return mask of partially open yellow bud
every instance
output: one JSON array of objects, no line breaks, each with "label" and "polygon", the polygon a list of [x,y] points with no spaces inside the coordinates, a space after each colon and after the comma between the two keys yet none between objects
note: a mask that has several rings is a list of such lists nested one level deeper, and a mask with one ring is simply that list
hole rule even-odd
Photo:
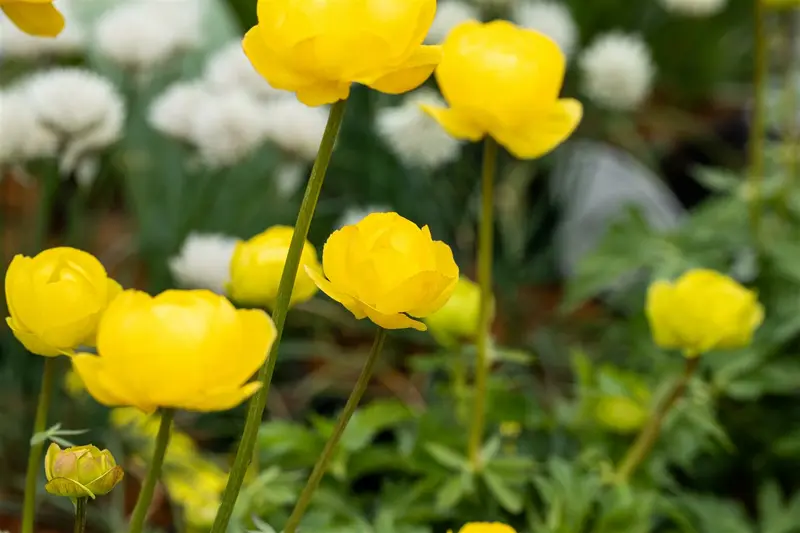
[{"label": "partially open yellow bud", "polygon": [[478,323],[480,308],[480,287],[467,278],[461,277],[456,285],[452,295],[445,305],[437,311],[424,319],[430,331],[438,341],[444,344],[451,344],[456,340],[471,340],[476,336],[478,329]]},{"label": "partially open yellow bud", "polygon": [[595,406],[595,417],[599,423],[607,429],[617,433],[626,434],[634,432],[641,428],[647,419],[648,415],[648,411],[644,406],[632,399],[625,396],[607,396],[600,399]]},{"label": "partially open yellow bud", "polygon": [[66,448],[62,450],[57,444],[53,443],[48,449],[45,458],[45,471],[48,482],[44,488],[51,494],[73,498],[90,497],[107,494],[122,480],[124,473],[121,467],[117,465],[115,459],[108,450],[100,450],[94,446],[89,445]]}]

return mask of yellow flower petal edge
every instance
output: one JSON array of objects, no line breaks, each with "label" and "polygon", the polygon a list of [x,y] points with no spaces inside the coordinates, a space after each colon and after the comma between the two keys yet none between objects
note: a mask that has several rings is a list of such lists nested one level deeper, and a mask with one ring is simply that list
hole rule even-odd
[{"label": "yellow flower petal edge", "polygon": [[469,523],[462,527],[459,533],[517,533],[514,529],[508,525],[497,522],[472,522],[474,523]]},{"label": "yellow flower petal edge", "polygon": [[17,27],[24,32],[34,36],[45,37],[55,37],[63,30],[65,23],[63,16],[53,4],[51,0],[5,0],[0,3],[0,8]]}]

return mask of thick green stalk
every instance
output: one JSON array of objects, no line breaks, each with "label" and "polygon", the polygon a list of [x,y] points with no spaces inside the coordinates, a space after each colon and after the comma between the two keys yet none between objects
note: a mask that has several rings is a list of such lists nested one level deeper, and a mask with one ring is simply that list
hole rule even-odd
[{"label": "thick green stalk", "polygon": [[495,140],[487,136],[484,143],[482,178],[482,205],[479,232],[478,255],[478,283],[480,287],[480,307],[477,340],[477,351],[474,392],[474,401],[468,448],[468,456],[473,470],[478,471],[481,467],[480,458],[485,428],[485,415],[489,367],[488,356],[491,338],[492,298],[492,278],[494,215],[494,182],[498,148]]},{"label": "thick green stalk", "polygon": [[753,110],[749,144],[749,162],[750,166],[748,183],[750,224],[754,239],[760,243],[761,214],[762,206],[762,186],[765,172],[764,165],[765,118],[764,99],[766,87],[768,62],[767,53],[767,45],[765,33],[765,8],[762,0],[754,0],[754,8],[753,32],[754,40]]},{"label": "thick green stalk", "polygon": [[143,483],[130,520],[129,533],[141,533],[143,529],[155,490],[156,485],[159,479],[167,447],[170,439],[171,429],[174,413],[173,409],[163,409],[161,413],[161,421],[154,445],[154,450],[145,479]]},{"label": "thick green stalk", "polygon": [[[44,440],[32,445],[29,454],[27,469],[23,508],[21,533],[34,533],[35,507],[38,475],[42,466],[42,456]],[[34,423],[33,434],[35,435],[46,430],[48,412],[51,399],[56,362],[54,357],[45,357],[42,379]]]},{"label": "thick green stalk", "polygon": [[84,533],[86,528],[87,514],[87,506],[88,498],[84,497],[80,498],[77,498],[75,502],[75,516],[74,533]]},{"label": "thick green stalk", "polygon": [[263,385],[250,401],[243,433],[215,521],[210,533],[225,533],[246,473],[252,460],[259,429],[266,404],[294,284],[299,266],[302,251],[315,210],[340,127],[344,116],[347,101],[343,100],[335,103],[331,108],[326,127],[297,218],[285,265],[281,276],[276,303],[272,317],[277,331],[276,338],[265,364],[258,373],[258,379]]},{"label": "thick green stalk", "polygon": [[382,350],[386,337],[386,329],[379,328],[369,355],[355,386],[348,399],[343,411],[340,415],[335,427],[313,469],[284,528],[283,533],[295,533],[312,499],[313,495],[322,479],[333,456],[342,435],[347,425],[358,406],[369,384],[375,365]]},{"label": "thick green stalk", "polygon": [[657,441],[664,419],[677,401],[683,394],[699,363],[699,356],[686,358],[685,370],[673,386],[668,395],[651,416],[621,462],[617,470],[616,479],[620,482],[626,482],[637,468],[644,460]]}]

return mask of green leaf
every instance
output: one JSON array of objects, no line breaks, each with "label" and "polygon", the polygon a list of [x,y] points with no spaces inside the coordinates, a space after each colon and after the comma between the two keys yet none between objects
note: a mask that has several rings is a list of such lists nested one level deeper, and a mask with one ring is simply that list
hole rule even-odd
[{"label": "green leaf", "polygon": [[471,493],[474,487],[471,475],[463,471],[460,475],[454,476],[448,479],[436,495],[436,508],[441,512],[449,510],[456,506],[467,494]]},{"label": "green leaf", "polygon": [[341,445],[350,452],[362,450],[370,444],[377,434],[385,430],[396,426],[413,418],[415,413],[406,405],[398,400],[378,400],[371,403],[355,412],[342,436]]},{"label": "green leaf", "polygon": [[519,488],[514,488],[505,482],[505,480],[490,470],[483,470],[483,478],[490,491],[500,505],[507,511],[513,514],[517,514],[521,512],[523,507],[523,497]]},{"label": "green leaf", "polygon": [[435,443],[426,443],[424,446],[426,450],[438,463],[447,468],[458,471],[469,471],[469,463],[467,458],[457,453],[442,445]]}]

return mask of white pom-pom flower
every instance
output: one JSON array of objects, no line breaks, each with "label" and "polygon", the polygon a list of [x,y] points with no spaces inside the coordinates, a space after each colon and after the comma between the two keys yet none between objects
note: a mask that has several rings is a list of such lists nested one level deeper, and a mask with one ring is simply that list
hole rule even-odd
[{"label": "white pom-pom flower", "polygon": [[535,30],[548,36],[556,42],[565,55],[569,56],[573,53],[578,40],[578,28],[567,6],[559,1],[547,0],[523,1],[516,5],[513,14],[513,18],[518,25],[530,29]]},{"label": "white pom-pom flower", "polygon": [[0,92],[0,147],[0,166],[36,158],[54,155],[58,144],[58,140],[54,133],[40,125],[30,100],[22,90],[12,90]]},{"label": "white pom-pom flower", "polygon": [[650,94],[655,74],[655,68],[648,45],[639,36],[616,32],[612,32],[599,36],[580,56],[580,68],[583,80],[583,92],[598,105],[617,110],[632,110],[642,104]]},{"label": "white pom-pom flower", "polygon": [[393,211],[389,206],[381,205],[371,205],[364,207],[353,207],[349,208],[344,212],[339,221],[337,226],[339,228],[356,224],[362,220],[367,216],[374,213],[385,213]]},{"label": "white pom-pom flower", "polygon": [[727,0],[659,0],[664,9],[674,14],[690,17],[705,17],[714,15],[722,11],[727,6]]},{"label": "white pom-pom flower", "polygon": [[223,47],[210,58],[205,69],[204,77],[211,89],[220,91],[243,90],[261,98],[270,98],[288,93],[274,88],[256,71],[243,51],[241,40],[236,40]]},{"label": "white pom-pom flower", "polygon": [[420,89],[408,96],[400,106],[381,109],[376,115],[376,128],[380,137],[399,159],[407,166],[433,170],[458,158],[460,150],[461,143],[449,135],[426,113],[421,110],[420,105],[445,106],[444,102],[436,92],[428,89]]},{"label": "white pom-pom flower", "polygon": [[180,81],[172,84],[151,103],[148,113],[148,121],[153,128],[162,133],[185,142],[194,142],[194,123],[199,110],[203,109],[212,96],[205,83],[201,81]]},{"label": "white pom-pom flower", "polygon": [[185,288],[210,290],[219,294],[224,294],[226,285],[229,280],[230,263],[237,242],[236,238],[220,234],[210,234],[192,233],[187,238],[178,254],[169,260],[169,266],[172,274],[178,284]]},{"label": "white pom-pom flower", "polygon": [[61,159],[62,170],[68,172],[74,170],[80,158],[107,147],[117,141],[122,134],[125,118],[125,108],[122,96],[109,80],[93,72],[78,68],[58,68],[33,74],[26,82],[24,89],[40,124],[56,135],[62,148]]},{"label": "white pom-pom flower", "polygon": [[438,4],[435,18],[430,28],[425,41],[430,44],[440,44],[454,27],[468,20],[480,20],[480,15],[477,9],[470,4],[457,0],[446,0]]},{"label": "white pom-pom flower", "polygon": [[324,107],[309,107],[301,103],[293,96],[287,96],[270,101],[264,106],[265,128],[268,139],[293,156],[301,160],[311,161],[315,159],[328,119],[328,109]]}]

